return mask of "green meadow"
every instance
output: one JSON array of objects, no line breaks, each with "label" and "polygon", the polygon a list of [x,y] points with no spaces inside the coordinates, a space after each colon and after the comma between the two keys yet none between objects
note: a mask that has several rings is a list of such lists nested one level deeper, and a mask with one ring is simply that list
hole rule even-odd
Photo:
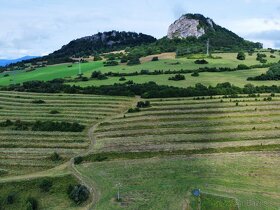
[{"label": "green meadow", "polygon": [[[227,153],[220,155],[180,156],[171,157],[133,160],[117,160],[108,162],[96,163],[87,163],[79,166],[78,168],[81,172],[94,181],[101,193],[101,197],[95,208],[103,210],[112,209],[147,209],[151,210],[164,209],[175,210],[182,209],[187,210],[191,209],[212,210],[249,210],[264,209],[277,210],[280,205],[279,198],[279,191],[277,174],[279,174],[279,168],[272,167],[279,164],[279,153]],[[192,195],[193,189],[200,189],[202,194],[199,199]],[[117,190],[116,185],[120,183],[120,188],[121,202],[116,201]]]},{"label": "green meadow", "polygon": [[[221,57],[218,59],[206,59],[210,64],[198,65],[193,62],[197,59],[175,58],[175,54],[170,53],[166,55],[159,55],[160,60],[156,62],[150,61],[150,57],[144,58],[142,59],[143,61],[140,65],[130,66],[123,64],[116,66],[104,67],[101,61],[96,62],[82,63],[81,67],[83,75],[89,78],[93,71],[99,71],[103,73],[113,72],[126,73],[130,73],[143,70],[147,70],[151,71],[158,70],[195,70],[201,67],[224,67],[235,68],[240,64],[244,64],[249,66],[259,64],[259,63],[256,59],[256,53],[249,57],[248,53],[245,61],[240,61],[236,59],[236,53],[225,53],[213,54],[214,57]],[[267,71],[267,69],[252,69],[247,71],[225,72],[214,73],[210,72],[203,73],[197,78],[192,77],[188,74],[186,75],[187,79],[183,81],[176,82],[167,80],[171,75],[143,75],[128,77],[125,79],[134,81],[136,83],[142,83],[152,81],[154,81],[162,85],[170,85],[178,87],[183,87],[192,86],[197,83],[201,83],[207,85],[215,85],[221,82],[229,81],[238,86],[242,86],[248,83],[247,78],[249,77],[256,76]],[[0,74],[0,86],[5,86],[11,84],[35,80],[46,81],[59,78],[74,79],[77,75],[79,71],[79,64],[61,64],[59,65],[49,66],[37,69],[28,73],[24,71],[6,75],[7,73]],[[118,77],[109,77],[109,80],[92,80],[84,82],[69,83],[85,87],[93,85],[97,86],[117,83],[121,83]],[[275,53],[276,58],[270,58],[270,53],[266,51],[268,63],[277,63],[280,59],[280,55]],[[265,81],[249,82],[257,85],[271,85],[273,82]]]}]

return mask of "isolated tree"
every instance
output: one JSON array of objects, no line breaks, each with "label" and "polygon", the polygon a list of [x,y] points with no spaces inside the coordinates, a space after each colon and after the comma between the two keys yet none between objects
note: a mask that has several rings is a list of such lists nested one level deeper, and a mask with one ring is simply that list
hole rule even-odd
[{"label": "isolated tree", "polygon": [[246,56],[244,52],[239,52],[237,55],[237,59],[240,60],[245,60],[246,58]]}]

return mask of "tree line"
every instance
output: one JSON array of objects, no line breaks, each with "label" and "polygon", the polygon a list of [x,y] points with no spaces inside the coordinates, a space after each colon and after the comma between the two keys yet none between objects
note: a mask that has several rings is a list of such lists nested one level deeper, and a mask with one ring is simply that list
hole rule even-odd
[{"label": "tree line", "polygon": [[63,79],[59,79],[55,80],[46,82],[42,81],[31,81],[23,83],[24,84],[11,85],[7,87],[2,87],[1,90],[8,91],[32,92],[45,93],[57,93],[80,94],[110,95],[113,96],[133,96],[138,95],[144,98],[158,98],[181,97],[206,96],[221,95],[243,94],[266,93],[280,93],[280,86],[273,85],[271,86],[255,86],[251,84],[248,84],[243,87],[239,87],[235,86],[228,82],[219,84],[215,86],[206,86],[202,84],[198,83],[193,87],[182,88],[169,86],[165,85],[159,85],[154,82],[150,82],[142,84],[136,84],[131,81],[126,82],[122,84],[104,85],[99,87],[91,86],[86,87],[72,86],[63,83]]}]

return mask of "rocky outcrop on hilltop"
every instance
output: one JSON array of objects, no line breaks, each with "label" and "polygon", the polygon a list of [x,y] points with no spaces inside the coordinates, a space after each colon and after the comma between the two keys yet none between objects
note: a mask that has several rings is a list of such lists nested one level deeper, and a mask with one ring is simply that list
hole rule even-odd
[{"label": "rocky outcrop on hilltop", "polygon": [[205,18],[204,16],[197,14],[186,14],[188,15],[184,15],[177,20],[172,24],[169,26],[168,33],[167,37],[170,39],[177,38],[181,38],[194,37],[198,38],[202,36],[207,33],[208,30],[214,30],[215,23],[209,18]]}]

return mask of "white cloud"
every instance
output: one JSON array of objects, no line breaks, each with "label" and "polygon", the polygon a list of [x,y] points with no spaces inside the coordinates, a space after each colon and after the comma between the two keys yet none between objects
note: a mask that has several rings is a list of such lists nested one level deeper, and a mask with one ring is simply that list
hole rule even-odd
[{"label": "white cloud", "polygon": [[239,19],[241,20],[227,21],[223,23],[229,27],[229,29],[230,29],[237,33],[241,34],[246,35],[253,33],[257,33],[265,31],[278,30],[280,30],[280,23],[279,19],[271,19],[257,18],[254,18],[250,19]]}]

